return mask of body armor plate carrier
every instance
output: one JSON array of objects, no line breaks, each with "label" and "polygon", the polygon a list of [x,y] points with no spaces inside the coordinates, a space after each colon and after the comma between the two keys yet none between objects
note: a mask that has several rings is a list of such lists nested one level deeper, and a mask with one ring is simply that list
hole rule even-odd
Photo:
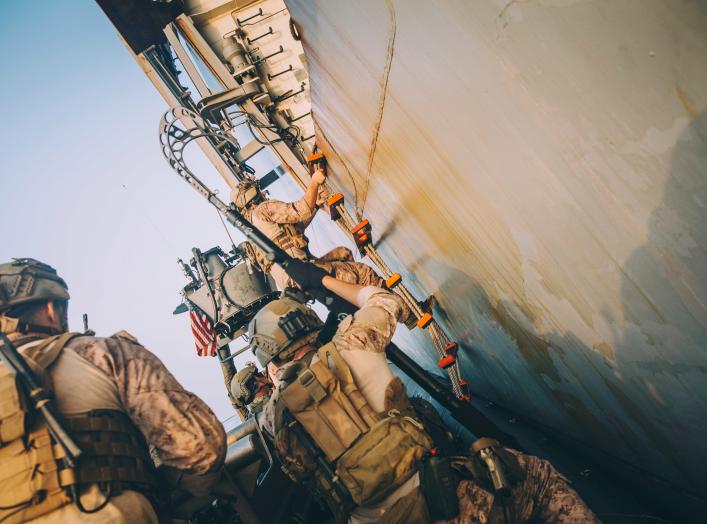
[{"label": "body armor plate carrier", "polygon": [[[277,224],[279,231],[271,240],[279,247],[292,255],[292,250],[302,250],[307,254],[306,259],[311,259],[312,257],[308,249],[309,240],[304,234],[304,230],[292,224],[286,223],[284,224]],[[243,245],[245,252],[252,264],[261,269],[264,273],[268,273],[272,267],[273,261],[269,260],[264,252],[250,241],[245,241]],[[252,215],[249,215],[247,219],[252,220]]]},{"label": "body armor plate carrier", "polygon": [[[350,369],[333,344],[329,343],[318,349],[319,359],[297,373],[296,377],[280,392],[280,398],[287,410],[302,427],[335,470],[335,479],[323,479],[316,465],[303,463],[289,470],[291,477],[299,468],[300,474],[308,470],[319,484],[337,479],[342,482],[355,505],[367,505],[382,500],[417,472],[420,461],[433,445],[420,422],[386,405],[387,413],[375,413],[354,382]],[[292,438],[282,435],[289,430],[286,424],[278,433],[276,440],[281,453],[285,452],[290,457],[299,455],[301,462],[312,461],[299,453],[292,454]],[[328,363],[333,361],[335,369],[330,368]],[[327,491],[326,486],[320,486],[320,491]],[[287,444],[287,449],[282,449],[282,444]]]},{"label": "body armor plate carrier", "polygon": [[[75,468],[68,468],[62,460],[65,456],[63,448],[52,438],[42,417],[28,408],[26,393],[18,383],[17,376],[9,372],[5,366],[0,365],[0,484],[0,520],[4,523],[20,522],[33,519],[73,502],[83,511],[91,512],[97,508],[83,508],[77,495],[81,486],[98,482],[106,495],[106,504],[112,494],[128,489],[140,491],[149,496],[155,494],[157,485],[152,464],[143,437],[126,414],[115,410],[100,410],[77,416],[63,418],[65,428],[84,451]],[[70,340],[78,335],[74,333],[45,338],[41,343],[28,348],[26,339],[20,352],[44,383],[51,384],[47,371]]]}]

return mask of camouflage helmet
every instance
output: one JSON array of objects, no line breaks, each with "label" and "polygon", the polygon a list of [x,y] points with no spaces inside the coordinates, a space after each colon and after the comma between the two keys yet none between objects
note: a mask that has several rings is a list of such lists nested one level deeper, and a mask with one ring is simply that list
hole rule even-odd
[{"label": "camouflage helmet", "polygon": [[297,349],[315,340],[322,323],[317,314],[306,305],[292,298],[285,296],[269,303],[261,309],[249,323],[248,330],[251,348],[259,362],[264,367],[276,357],[286,359],[294,354]]},{"label": "camouflage helmet", "polygon": [[31,302],[53,300],[67,301],[70,297],[67,285],[63,279],[59,277],[55,269],[48,265],[31,258],[14,258],[12,262],[0,264],[0,315],[16,306]]},{"label": "camouflage helmet", "polygon": [[260,202],[263,198],[263,195],[260,189],[258,180],[253,178],[245,178],[240,182],[238,187],[232,190],[230,196],[231,200],[235,205],[238,210],[247,209],[252,204]]},{"label": "camouflage helmet", "polygon": [[236,373],[232,378],[230,385],[230,390],[234,399],[247,406],[254,398],[257,388],[257,378],[258,370],[256,366],[253,362],[246,362],[243,368]]}]

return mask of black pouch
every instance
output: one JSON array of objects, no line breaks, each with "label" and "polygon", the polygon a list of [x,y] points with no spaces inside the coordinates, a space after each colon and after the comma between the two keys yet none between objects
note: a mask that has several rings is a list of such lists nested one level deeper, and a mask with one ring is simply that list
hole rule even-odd
[{"label": "black pouch", "polygon": [[459,502],[456,491],[460,479],[457,473],[452,467],[452,459],[448,457],[431,456],[423,463],[422,472],[421,487],[425,497],[432,520],[451,520],[459,514]]}]

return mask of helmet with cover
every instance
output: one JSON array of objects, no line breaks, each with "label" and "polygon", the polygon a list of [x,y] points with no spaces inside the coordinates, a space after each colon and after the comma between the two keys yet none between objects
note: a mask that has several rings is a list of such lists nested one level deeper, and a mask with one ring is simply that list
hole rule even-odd
[{"label": "helmet with cover", "polygon": [[52,300],[66,302],[70,297],[66,283],[51,266],[31,258],[15,258],[10,262],[0,264],[0,323],[4,332],[13,331],[18,322],[7,315],[15,307],[36,302]]},{"label": "helmet with cover", "polygon": [[288,359],[299,349],[315,340],[323,323],[312,309],[306,305],[288,296],[286,296],[269,303],[261,309],[249,323],[248,330],[250,341],[250,346],[260,364],[264,366],[277,357],[282,360]]},{"label": "helmet with cover", "polygon": [[260,188],[259,181],[253,178],[247,177],[240,182],[238,187],[232,190],[230,196],[232,201],[238,210],[242,210],[247,209],[263,200],[264,196]]},{"label": "helmet with cover", "polygon": [[70,298],[68,287],[63,279],[59,277],[55,269],[46,264],[31,258],[14,258],[12,262],[0,264],[0,314],[16,306],[31,302],[50,300],[66,301]]},{"label": "helmet with cover", "polygon": [[244,366],[232,378],[230,385],[231,393],[235,400],[239,401],[244,405],[248,405],[253,399],[255,395],[257,387],[257,378],[258,370],[256,366],[253,362],[246,362]]}]

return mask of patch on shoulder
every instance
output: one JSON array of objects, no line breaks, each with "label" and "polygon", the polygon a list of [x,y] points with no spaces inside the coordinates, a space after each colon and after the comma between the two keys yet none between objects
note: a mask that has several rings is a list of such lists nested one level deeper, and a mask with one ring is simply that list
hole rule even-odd
[{"label": "patch on shoulder", "polygon": [[139,345],[140,344],[137,338],[132,335],[128,332],[124,330],[121,330],[111,335],[110,339],[111,338],[117,338],[125,340]]}]

